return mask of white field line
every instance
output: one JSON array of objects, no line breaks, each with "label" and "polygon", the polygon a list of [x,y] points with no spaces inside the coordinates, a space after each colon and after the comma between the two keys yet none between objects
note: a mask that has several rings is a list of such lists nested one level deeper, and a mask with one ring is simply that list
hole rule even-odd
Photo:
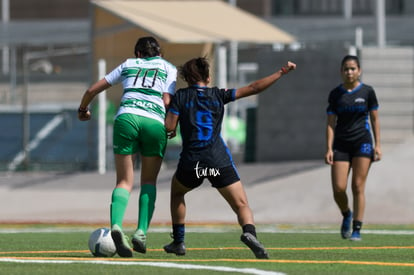
[{"label": "white field line", "polygon": [[[32,141],[31,140],[27,146],[27,149],[29,152],[36,148],[44,138],[45,138],[62,122],[64,118],[64,114],[58,114],[51,120],[40,130]],[[25,152],[21,150],[9,164],[8,167],[8,171],[14,171],[17,167],[17,166],[23,162],[25,156]]]},{"label": "white field line", "polygon": [[276,272],[272,271],[268,271],[252,268],[236,268],[221,266],[210,266],[204,265],[184,264],[168,263],[158,262],[133,262],[111,261],[106,261],[98,260],[94,261],[58,260],[24,260],[9,258],[0,258],[0,262],[19,263],[28,263],[51,264],[67,264],[80,263],[95,264],[118,265],[132,265],[149,266],[163,268],[170,268],[192,270],[208,270],[224,272],[230,272],[246,274],[263,275],[285,275],[285,273]]},{"label": "white field line", "polygon": [[[365,234],[384,235],[414,235],[414,230],[395,230],[367,229],[362,229],[361,233],[362,232],[365,236]],[[301,234],[299,233],[306,234],[312,233],[321,234],[339,234],[339,230],[302,230],[299,229],[295,230],[280,230],[268,231],[270,230],[263,231],[259,231],[265,233],[294,233]]]},{"label": "white field line", "polygon": [[[54,227],[36,228],[0,228],[0,234],[8,234],[31,233],[61,233],[84,232],[92,232],[94,229],[91,227],[85,227],[79,226],[81,227],[52,228]],[[286,233],[309,234],[307,233],[324,234],[338,234],[340,230],[322,229],[278,229],[277,227],[269,228],[258,228],[257,231],[259,233],[279,233],[281,234]],[[233,232],[238,233],[239,229],[230,228],[222,227],[187,227],[186,230],[187,233],[220,233]],[[388,235],[414,235],[414,230],[397,230],[367,229],[363,229],[363,234]],[[148,230],[149,233],[153,232],[158,233],[170,233],[172,229],[169,227],[153,227]]]}]

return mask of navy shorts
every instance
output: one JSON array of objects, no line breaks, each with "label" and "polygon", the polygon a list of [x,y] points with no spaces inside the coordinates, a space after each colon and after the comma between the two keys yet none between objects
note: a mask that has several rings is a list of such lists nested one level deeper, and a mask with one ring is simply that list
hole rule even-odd
[{"label": "navy shorts", "polygon": [[175,173],[175,176],[179,182],[188,188],[193,189],[201,185],[206,178],[210,181],[211,185],[216,188],[220,188],[225,187],[234,183],[240,180],[237,170],[234,166],[229,166],[221,168],[216,168],[197,166],[190,170],[183,168],[179,165]]},{"label": "navy shorts", "polygon": [[365,138],[360,140],[359,142],[345,142],[337,140],[334,141],[333,149],[334,153],[334,161],[346,161],[351,162],[352,158],[357,157],[363,157],[370,158],[372,161],[374,158],[374,151],[372,141],[373,140]]}]

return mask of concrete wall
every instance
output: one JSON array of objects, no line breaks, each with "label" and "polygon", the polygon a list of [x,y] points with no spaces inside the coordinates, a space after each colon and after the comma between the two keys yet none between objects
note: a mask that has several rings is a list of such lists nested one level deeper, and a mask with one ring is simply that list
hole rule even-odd
[{"label": "concrete wall", "polygon": [[307,49],[294,52],[287,50],[280,52],[274,52],[270,49],[260,51],[257,57],[259,64],[259,77],[266,76],[289,60],[297,63],[297,70],[285,76],[268,90],[263,93],[259,93],[256,126],[255,160],[259,162],[310,159],[323,159],[325,151],[326,110],[329,91],[341,82],[340,73],[340,63],[343,57],[347,52],[344,47],[331,45],[333,47],[318,47],[318,49]]}]

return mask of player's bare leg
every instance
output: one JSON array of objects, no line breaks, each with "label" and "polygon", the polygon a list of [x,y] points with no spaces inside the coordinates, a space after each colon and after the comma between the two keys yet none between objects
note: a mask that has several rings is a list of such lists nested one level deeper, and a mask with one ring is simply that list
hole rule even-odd
[{"label": "player's bare leg", "polygon": [[340,231],[342,238],[347,239],[351,236],[351,232],[352,212],[349,207],[349,202],[348,197],[346,192],[347,188],[348,177],[350,170],[350,163],[345,161],[336,161],[331,167],[332,187],[334,199],[343,216]]},{"label": "player's bare leg", "polygon": [[180,183],[174,175],[172,179],[171,185],[170,200],[170,208],[172,220],[173,223],[178,224],[184,224],[185,222],[186,210],[186,206],[185,199],[184,197],[186,193],[192,190],[192,189],[186,187]]},{"label": "player's bare leg", "polygon": [[130,192],[132,191],[134,180],[134,167],[136,156],[135,154],[131,155],[127,155],[115,154],[116,177],[116,187],[114,188],[123,188]]},{"label": "player's bare leg", "polygon": [[239,182],[234,183],[222,188],[217,189],[229,204],[234,212],[236,213],[240,226],[243,226],[247,224],[254,224],[253,215],[248,203],[247,197],[241,181],[237,181]]},{"label": "player's bare leg", "polygon": [[171,243],[164,246],[164,250],[168,253],[173,253],[179,256],[183,256],[186,252],[184,240],[185,234],[185,225],[186,207],[184,195],[192,189],[186,187],[180,183],[174,175],[171,183],[170,200],[170,208],[173,226],[173,232],[172,236],[174,240]]},{"label": "player's bare leg", "polygon": [[253,215],[248,202],[246,194],[241,181],[238,181],[234,183],[222,188],[217,189],[229,204],[237,216],[239,224],[242,226],[243,233],[240,240],[250,248],[257,258],[261,259],[265,259],[269,258],[268,254],[264,247],[257,239],[256,232]]},{"label": "player's bare leg", "polygon": [[354,213],[353,230],[352,235],[350,239],[356,241],[361,240],[360,231],[362,227],[365,209],[365,189],[368,173],[371,163],[371,159],[364,157],[355,157],[352,161],[352,167],[353,171],[352,180],[352,191],[354,200],[353,205],[354,209]]}]

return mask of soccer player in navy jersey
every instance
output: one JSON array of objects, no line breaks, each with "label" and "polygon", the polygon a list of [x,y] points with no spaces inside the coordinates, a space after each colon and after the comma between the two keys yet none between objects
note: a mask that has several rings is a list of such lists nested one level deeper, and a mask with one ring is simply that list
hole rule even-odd
[{"label": "soccer player in navy jersey", "polygon": [[221,128],[224,112],[224,105],[232,101],[258,93],[266,89],[290,71],[295,69],[296,65],[290,62],[272,74],[254,82],[247,86],[236,89],[222,89],[215,87],[211,88],[207,86],[210,81],[209,63],[206,58],[199,57],[189,60],[180,69],[181,76],[187,83],[189,87],[178,90],[172,100],[166,119],[166,128],[170,138],[175,136],[176,127],[179,122],[182,139],[182,150],[177,168],[172,180],[170,204],[171,210],[173,233],[173,242],[163,247],[167,253],[173,253],[177,255],[185,255],[184,237],[185,233],[185,218],[186,208],[184,195],[202,184],[203,180],[207,178],[210,182],[226,200],[236,214],[243,231],[241,239],[252,251],[257,258],[266,259],[268,254],[263,245],[257,240],[255,227],[252,212],[248,203],[247,197],[228,148],[221,136]]},{"label": "soccer player in navy jersey", "polygon": [[[325,162],[331,166],[331,176],[334,199],[343,215],[341,227],[341,237],[355,241],[361,240],[360,231],[362,227],[365,207],[365,184],[372,161],[379,161],[382,156],[380,138],[380,126],[378,112],[378,102],[374,89],[360,81],[361,70],[358,56],[347,55],[343,59],[341,65],[342,84],[332,90],[329,95],[327,113],[326,146]],[[346,191],[349,174],[352,169],[353,214],[350,208]]]}]

